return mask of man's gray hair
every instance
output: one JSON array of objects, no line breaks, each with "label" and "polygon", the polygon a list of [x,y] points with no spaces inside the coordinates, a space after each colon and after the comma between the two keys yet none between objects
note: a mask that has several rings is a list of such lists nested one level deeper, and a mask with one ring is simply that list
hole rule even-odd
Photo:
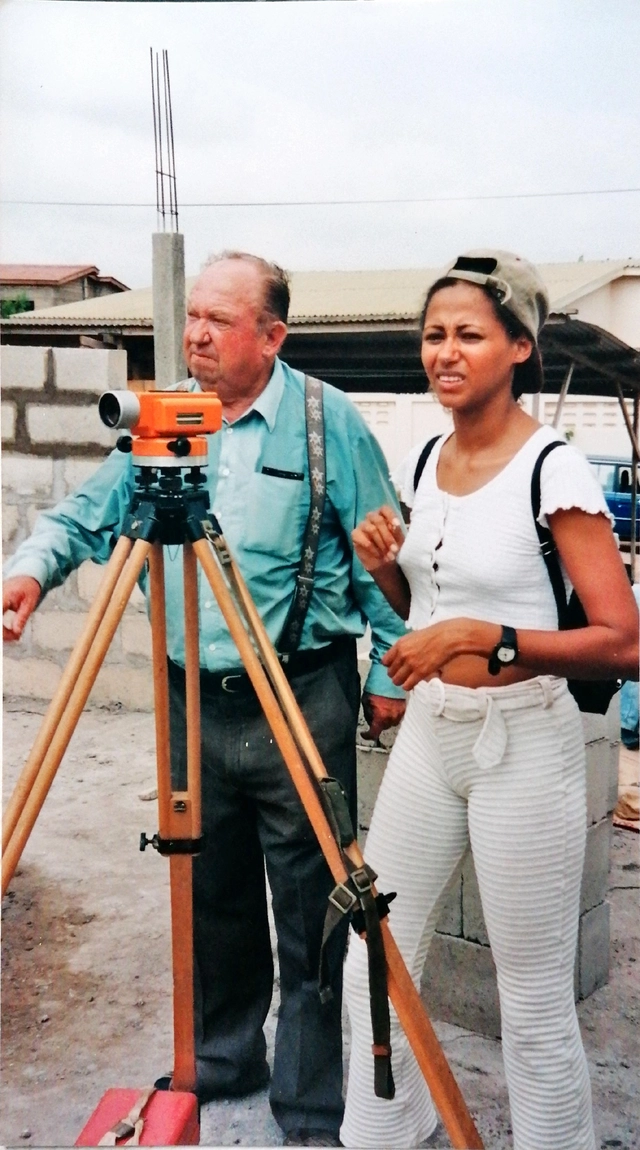
[{"label": "man's gray hair", "polygon": [[261,257],[245,252],[233,250],[225,250],[208,257],[204,265],[203,270],[219,262],[233,260],[244,261],[252,263],[262,275],[264,283],[264,316],[287,323],[290,300],[289,276],[280,266]]}]

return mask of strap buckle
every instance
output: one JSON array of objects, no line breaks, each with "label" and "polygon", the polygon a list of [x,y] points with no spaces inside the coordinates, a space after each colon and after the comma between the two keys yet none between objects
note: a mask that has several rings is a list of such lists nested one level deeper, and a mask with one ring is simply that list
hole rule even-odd
[{"label": "strap buckle", "polygon": [[343,915],[348,914],[358,901],[355,895],[342,883],[338,883],[329,896],[328,901]]},{"label": "strap buckle", "polygon": [[372,879],[364,866],[351,872],[350,879],[353,883],[359,895],[365,894],[372,889]]}]

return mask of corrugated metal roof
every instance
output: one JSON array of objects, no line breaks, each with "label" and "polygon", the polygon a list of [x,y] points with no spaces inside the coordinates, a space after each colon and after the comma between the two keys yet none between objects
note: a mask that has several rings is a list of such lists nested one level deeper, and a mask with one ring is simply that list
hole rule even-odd
[{"label": "corrugated metal roof", "polygon": [[[418,317],[426,289],[439,273],[438,267],[401,270],[354,271],[301,271],[291,273],[291,294],[290,325],[398,321],[412,321]],[[153,323],[152,290],[148,287],[40,310],[11,317],[11,326],[40,326],[135,327],[150,328]],[[609,260],[537,265],[550,293],[552,310],[558,311],[579,298],[630,271],[639,270],[638,264],[628,260]],[[186,280],[187,293],[194,281],[194,277]]]}]

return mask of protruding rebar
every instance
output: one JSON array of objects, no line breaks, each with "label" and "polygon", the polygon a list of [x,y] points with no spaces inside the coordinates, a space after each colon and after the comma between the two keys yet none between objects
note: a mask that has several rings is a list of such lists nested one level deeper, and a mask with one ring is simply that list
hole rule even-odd
[{"label": "protruding rebar", "polygon": [[156,204],[158,216],[158,227],[162,221],[162,231],[166,230],[168,216],[171,231],[178,232],[178,212],[174,136],[170,84],[168,53],[166,49],[162,51],[162,71],[160,67],[159,54],[150,49],[152,98],[154,133],[156,188]]}]

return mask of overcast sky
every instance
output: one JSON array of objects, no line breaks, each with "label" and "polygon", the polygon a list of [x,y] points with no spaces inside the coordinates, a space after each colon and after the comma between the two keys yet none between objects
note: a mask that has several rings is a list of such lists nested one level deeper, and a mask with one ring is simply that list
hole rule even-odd
[{"label": "overcast sky", "polygon": [[[435,266],[468,247],[498,245],[540,261],[640,257],[640,192],[542,197],[539,193],[640,189],[640,0],[299,0],[295,2],[101,2],[97,0],[5,0],[0,9],[0,108],[2,116],[2,209],[0,259],[4,262],[93,264],[135,288],[151,282],[151,233],[157,228],[155,208],[117,206],[156,203],[149,49],[169,49],[181,229],[185,236],[187,273],[195,273],[209,252],[236,246],[275,258],[290,269]],[[192,207],[188,204],[316,200],[415,200],[411,203],[227,207]],[[15,201],[96,202],[112,206],[33,206]]]}]

